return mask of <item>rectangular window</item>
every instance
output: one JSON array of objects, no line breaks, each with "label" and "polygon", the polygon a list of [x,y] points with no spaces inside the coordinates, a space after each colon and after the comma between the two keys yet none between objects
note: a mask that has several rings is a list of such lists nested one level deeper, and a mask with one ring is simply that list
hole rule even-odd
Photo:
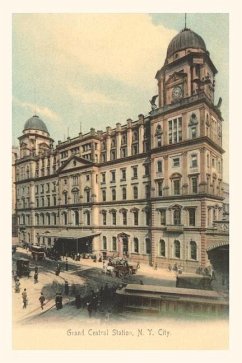
[{"label": "rectangular window", "polygon": [[105,183],[106,181],[106,173],[102,173],[101,176],[102,177],[102,181],[100,182]]},{"label": "rectangular window", "polygon": [[158,173],[162,173],[162,162],[163,161],[159,160],[157,162],[157,171]]},{"label": "rectangular window", "polygon": [[121,179],[122,181],[126,181],[126,169],[121,169]]},{"label": "rectangular window", "polygon": [[162,196],[163,192],[163,183],[164,182],[160,181],[157,183],[158,191],[158,196]]},{"label": "rectangular window", "polygon": [[198,164],[197,159],[197,154],[193,154],[192,156],[191,154],[191,168],[197,168]]},{"label": "rectangular window", "polygon": [[174,189],[174,195],[180,195],[180,180],[175,180],[173,181]]},{"label": "rectangular window", "polygon": [[137,169],[138,171],[138,167],[132,167],[133,171],[133,179],[137,179],[138,178],[138,174]]},{"label": "rectangular window", "polygon": [[111,182],[115,182],[116,180],[116,175],[115,171],[111,171]]},{"label": "rectangular window", "polygon": [[180,158],[178,157],[174,158],[173,159],[173,167],[179,167],[180,165]]},{"label": "rectangular window", "polygon": [[189,208],[189,225],[191,226],[195,226],[195,221],[196,223],[195,218],[195,208],[191,208],[190,210]]},{"label": "rectangular window", "polygon": [[161,225],[166,225],[166,211],[167,210],[163,209],[161,210],[160,211],[160,219]]},{"label": "rectangular window", "polygon": [[195,194],[198,192],[198,188],[197,177],[193,177],[191,178],[192,184],[192,193],[196,193]]},{"label": "rectangular window", "polygon": [[169,120],[168,125],[168,130],[169,144],[177,143],[178,142],[182,141],[182,117],[179,117],[172,120]]}]

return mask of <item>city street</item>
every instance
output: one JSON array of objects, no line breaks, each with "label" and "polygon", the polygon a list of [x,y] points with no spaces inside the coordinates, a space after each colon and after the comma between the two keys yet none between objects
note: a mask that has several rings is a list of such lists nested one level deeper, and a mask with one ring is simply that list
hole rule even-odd
[{"label": "city street", "polygon": [[[176,279],[175,273],[162,269],[154,270],[151,266],[142,265],[136,274],[122,279],[108,275],[103,272],[103,266],[102,262],[95,262],[91,259],[81,259],[81,261],[74,261],[68,257],[68,270],[66,272],[65,261],[60,261],[61,269],[60,276],[56,276],[55,271],[58,262],[47,259],[37,262],[38,270],[38,282],[34,284],[34,269],[36,265],[30,254],[25,249],[19,248],[13,256],[13,271],[16,271],[16,259],[22,257],[26,258],[30,260],[30,277],[25,276],[20,279],[20,293],[16,293],[14,288],[15,284],[13,279],[13,323],[30,324],[61,321],[66,321],[70,322],[79,319],[88,319],[88,313],[86,304],[94,291],[96,293],[107,284],[110,293],[109,297],[103,307],[93,314],[92,319],[123,319],[128,318],[122,314],[115,314],[116,308],[115,303],[114,292],[118,286],[123,283],[140,283],[141,281],[145,284],[160,285],[174,287]],[[55,297],[57,292],[61,292],[63,297],[63,309],[57,311],[55,305]],[[28,300],[27,308],[23,310],[22,295],[22,291],[26,288]],[[80,293],[82,301],[82,307],[78,310],[75,305],[75,295]],[[41,291],[46,298],[43,310],[41,309],[39,299]],[[65,281],[68,281],[69,291],[68,295],[65,294]]]}]

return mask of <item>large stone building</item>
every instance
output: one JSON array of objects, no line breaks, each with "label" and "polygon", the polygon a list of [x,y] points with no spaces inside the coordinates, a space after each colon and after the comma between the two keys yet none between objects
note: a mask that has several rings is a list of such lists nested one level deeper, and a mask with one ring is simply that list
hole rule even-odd
[{"label": "large stone building", "polygon": [[222,175],[223,171],[222,148],[222,118],[219,106],[214,104],[215,78],[217,71],[211,59],[203,39],[193,31],[185,28],[173,38],[168,47],[165,62],[156,74],[158,85],[158,106],[153,96],[151,103],[152,109],[148,116],[140,114],[137,120],[128,119],[125,125],[117,123],[115,128],[106,127],[106,131],[96,131],[92,128],[89,133],[78,135],[54,146],[45,123],[36,115],[27,120],[24,126],[23,135],[19,137],[20,147],[20,156],[16,163],[16,183],[17,209],[20,241],[51,246],[56,242],[63,249],[63,253],[72,250],[76,252],[91,251],[95,253],[127,255],[133,260],[165,266],[169,264],[181,263],[186,270],[193,270],[208,263],[206,250],[213,242],[213,237],[216,233],[214,222],[221,219],[223,214],[223,200]]}]

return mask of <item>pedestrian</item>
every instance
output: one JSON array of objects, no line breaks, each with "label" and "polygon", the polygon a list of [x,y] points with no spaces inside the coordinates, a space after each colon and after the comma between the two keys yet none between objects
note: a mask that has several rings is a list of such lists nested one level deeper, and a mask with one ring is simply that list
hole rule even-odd
[{"label": "pedestrian", "polygon": [[27,294],[26,287],[22,293],[23,305],[24,310],[27,306]]},{"label": "pedestrian", "polygon": [[36,265],[34,270],[36,274],[37,272],[38,274],[38,266]]},{"label": "pedestrian", "polygon": [[42,311],[43,309],[45,298],[43,294],[43,292],[41,292],[41,294],[39,298],[39,299],[41,306]]},{"label": "pedestrian", "polygon": [[65,291],[65,295],[69,295],[69,288],[68,281],[65,280],[64,291]]},{"label": "pedestrian", "polygon": [[68,259],[66,258],[65,266],[65,270],[68,271],[69,268],[68,263]]},{"label": "pedestrian", "polygon": [[56,269],[56,276],[59,276],[61,270],[60,265],[58,262]]},{"label": "pedestrian", "polygon": [[61,293],[56,293],[55,304],[56,304],[56,308],[57,310],[62,309],[63,305],[62,304],[62,297]]},{"label": "pedestrian", "polygon": [[15,292],[18,293],[20,292],[20,283],[18,277],[15,282]]},{"label": "pedestrian", "polygon": [[80,294],[77,294],[75,298],[75,304],[77,309],[80,309],[82,304],[82,302]]},{"label": "pedestrian", "polygon": [[158,266],[156,261],[154,268],[154,270],[157,270]]},{"label": "pedestrian", "polygon": [[30,275],[30,268],[28,266],[27,271],[27,276],[29,279]]},{"label": "pedestrian", "polygon": [[34,274],[34,282],[35,284],[38,283],[38,274],[36,271]]},{"label": "pedestrian", "polygon": [[89,318],[93,317],[92,316],[92,309],[93,311],[91,302],[89,302],[87,303],[87,307]]},{"label": "pedestrian", "polygon": [[137,268],[137,270],[140,269],[140,262],[137,262],[136,270]]}]

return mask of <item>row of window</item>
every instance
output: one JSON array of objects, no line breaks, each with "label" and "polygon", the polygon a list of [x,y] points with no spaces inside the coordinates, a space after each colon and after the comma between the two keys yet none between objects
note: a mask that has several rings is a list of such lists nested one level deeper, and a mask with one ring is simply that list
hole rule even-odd
[{"label": "row of window", "polygon": [[[144,242],[144,251],[141,251],[141,245],[139,239],[136,237],[134,237],[131,243],[131,247],[132,251],[131,253],[140,253],[144,252],[146,254],[151,254],[151,242],[149,238],[146,238]],[[167,243],[164,239],[160,239],[158,243],[158,247],[157,256],[160,257],[168,257],[168,247]],[[181,247],[181,242],[178,240],[174,240],[172,247],[172,255],[169,257],[174,258],[180,259],[182,250]],[[197,243],[191,240],[189,243],[189,254],[188,258],[192,260],[198,260],[198,252]],[[117,243],[117,237],[113,236],[111,240],[110,251],[117,252],[118,248]],[[102,250],[108,250],[108,246],[107,237],[103,235],[102,240]],[[125,246],[126,249],[129,247]],[[125,252],[129,252],[127,250]]]},{"label": "row of window", "polygon": [[[57,206],[57,196],[55,195],[49,196],[43,197],[36,197],[36,208],[47,206]],[[181,195],[181,179],[174,179],[172,182],[172,186],[173,190],[172,191],[173,195]],[[195,194],[198,193],[198,177],[190,177],[191,185],[191,193]],[[72,196],[71,203],[76,204],[80,203],[80,193],[78,189],[72,191]],[[132,186],[132,194],[131,198],[135,199],[135,200],[139,199],[139,190],[138,186]],[[163,181],[156,182],[157,190],[157,196],[163,196]],[[91,202],[91,191],[92,190],[88,189],[84,191],[84,202],[88,203]],[[149,184],[144,186],[145,192],[144,196],[146,200],[150,198],[150,188]],[[121,200],[127,200],[127,187],[122,187],[121,192]],[[111,188],[111,200],[116,202],[117,198],[117,193],[115,188]],[[62,203],[67,206],[68,202],[68,191],[63,192],[63,196]],[[22,202],[23,208],[29,208],[29,198],[22,198]],[[107,193],[106,189],[102,189],[101,193],[103,202],[107,201]]]},{"label": "row of window", "polygon": [[[54,213],[43,213],[34,215],[36,219],[35,221],[36,225],[51,225],[49,224],[57,225],[57,214],[53,212]],[[172,219],[171,223],[175,225],[182,225],[182,213],[180,208],[176,208],[172,213]],[[196,208],[188,208],[188,226],[196,226]],[[133,226],[139,226],[139,222],[140,212],[137,208],[133,208],[130,212],[133,216]],[[126,226],[130,220],[128,217],[128,209],[120,209],[122,225]],[[72,211],[72,219],[70,224],[79,226],[80,222],[80,218],[79,211]],[[167,209],[159,209],[160,219],[160,225],[166,226],[166,219]],[[111,218],[111,225],[116,226],[117,224],[117,211],[113,209],[109,211]],[[149,209],[144,211],[145,221],[144,220],[145,225],[151,225],[151,213]],[[91,225],[91,212],[87,210],[84,213],[84,224]],[[108,213],[105,209],[101,211],[102,217],[102,225],[106,226],[108,223]],[[68,225],[68,213],[63,211],[61,215],[63,225]],[[18,220],[24,224],[30,225],[29,215],[23,215],[21,220]]]}]

